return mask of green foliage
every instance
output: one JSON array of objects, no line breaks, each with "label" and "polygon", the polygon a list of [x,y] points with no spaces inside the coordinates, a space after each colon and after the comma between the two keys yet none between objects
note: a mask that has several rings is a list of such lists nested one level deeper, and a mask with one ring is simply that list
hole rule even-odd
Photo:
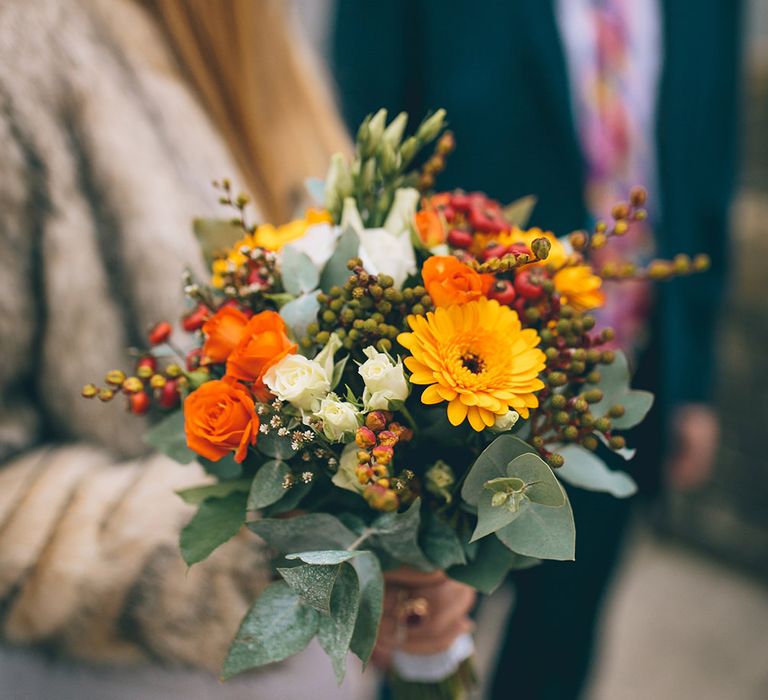
[{"label": "green foliage", "polygon": [[350,644],[351,651],[356,654],[365,666],[370,660],[376,641],[383,608],[384,586],[384,581],[379,561],[375,554],[369,551],[360,551],[352,563],[357,573],[360,591],[360,603],[354,631]]},{"label": "green foliage", "polygon": [[497,493],[487,490],[481,494],[478,506],[478,520],[476,528],[471,537],[472,542],[476,541],[507,526],[520,516],[527,508],[528,502],[524,495],[520,493],[520,501],[514,502],[514,507],[510,504],[495,504],[494,499]]},{"label": "green foliage", "polygon": [[472,586],[483,593],[490,594],[503,582],[510,570],[528,568],[539,563],[537,559],[526,557],[513,552],[495,536],[484,538],[478,542],[478,548],[475,558],[467,564],[452,567],[446,571],[450,577]]},{"label": "green foliage", "polygon": [[618,498],[624,498],[634,495],[637,490],[637,486],[632,478],[626,472],[610,470],[604,461],[592,452],[577,445],[567,445],[557,450],[565,459],[564,465],[557,470],[558,477],[568,483],[578,487],[593,491],[609,493]]},{"label": "green foliage", "polygon": [[611,419],[613,427],[618,430],[625,430],[633,427],[641,422],[652,406],[655,397],[650,392],[630,389],[630,376],[627,359],[623,352],[616,351],[614,363],[600,367],[601,380],[597,386],[603,393],[603,399],[592,406],[591,411],[596,416],[601,416],[607,414],[611,407],[617,405],[621,405],[625,408],[623,416]]},{"label": "green foliage", "polygon": [[295,296],[308,293],[316,289],[319,281],[319,274],[313,262],[306,253],[300,251],[288,244],[282,249],[281,260],[281,269],[283,286],[287,292]]},{"label": "green foliage", "polygon": [[313,484],[309,483],[297,482],[291,488],[284,492],[284,496],[279,500],[272,504],[261,509],[262,516],[270,518],[274,516],[292,511],[296,508],[307,494],[311,491]]},{"label": "green foliage", "polygon": [[325,265],[320,276],[320,287],[322,291],[327,293],[332,287],[337,286],[341,287],[347,280],[350,274],[347,264],[350,259],[358,255],[360,243],[359,237],[353,228],[349,227],[342,232],[337,241],[335,251]]},{"label": "green foliage", "polygon": [[266,456],[278,460],[287,460],[296,455],[297,451],[291,445],[292,439],[290,435],[282,436],[278,435],[276,431],[272,431],[266,434],[260,434],[257,443],[257,449]]},{"label": "green foliage", "polygon": [[429,561],[438,569],[445,570],[452,566],[466,563],[465,553],[460,541],[454,529],[439,516],[431,511],[427,510],[422,514],[422,526],[419,538],[419,545]]},{"label": "green foliage", "polygon": [[295,553],[286,555],[286,560],[299,560],[307,564],[316,565],[337,565],[355,558],[359,553],[358,551],[340,550],[327,550],[321,551]]},{"label": "green foliage", "polygon": [[530,557],[541,559],[570,560],[575,559],[575,527],[571,508],[566,496],[564,505],[558,508],[541,505],[529,501],[527,506],[514,521],[496,532],[496,537],[514,552]]},{"label": "green foliage", "polygon": [[320,307],[317,297],[317,292],[301,293],[297,298],[290,301],[283,305],[280,309],[280,315],[291,330],[295,338],[301,338],[306,334],[307,326],[315,320]]},{"label": "green foliage", "polygon": [[270,547],[280,553],[289,553],[297,551],[306,551],[346,549],[357,539],[356,535],[332,515],[325,513],[313,513],[284,519],[263,519],[248,523],[248,527],[267,542]]},{"label": "green foliage", "polygon": [[282,580],[269,585],[251,607],[243,620],[226,658],[221,676],[226,679],[244,671],[285,659],[303,650],[318,631],[320,615],[316,610],[304,604],[298,595]]},{"label": "green foliage", "polygon": [[271,460],[263,464],[258,470],[251,484],[247,505],[247,510],[258,510],[277,502],[286,495],[286,491],[283,487],[283,480],[291,472],[288,464],[279,460]]},{"label": "green foliage", "polygon": [[209,498],[202,502],[193,518],[180,533],[180,549],[185,562],[190,566],[205,559],[219,546],[233,537],[240,529],[244,523],[246,510],[246,493],[235,491],[221,498]]},{"label": "green foliage", "polygon": [[193,231],[199,242],[201,251],[208,266],[218,257],[226,255],[236,242],[245,236],[243,230],[238,226],[226,220],[200,218],[193,220]]},{"label": "green foliage", "polygon": [[478,504],[486,482],[495,478],[508,476],[507,467],[515,458],[527,453],[536,454],[533,448],[521,439],[507,434],[503,434],[496,438],[479,456],[471,467],[462,487],[461,495],[466,502],[474,506]]},{"label": "green foliage", "polygon": [[420,515],[421,499],[417,498],[404,513],[387,513],[377,518],[372,525],[372,529],[375,533],[371,538],[371,542],[401,563],[408,565],[421,570],[431,571],[434,567],[421,550],[418,541],[420,522]]},{"label": "green foliage", "polygon": [[331,596],[341,565],[315,565],[305,564],[287,568],[277,568],[278,572],[288,584],[301,598],[303,602],[322,613],[331,614]]},{"label": "green foliage", "polygon": [[506,206],[503,211],[504,218],[511,224],[520,228],[526,228],[531,215],[537,203],[537,197],[533,195],[528,195],[518,199]]},{"label": "green foliage", "polygon": [[161,453],[182,464],[189,464],[197,458],[197,454],[187,447],[184,426],[184,419],[183,410],[179,409],[164,418],[147,431],[144,437],[146,443]]},{"label": "green foliage", "polygon": [[251,479],[246,478],[237,480],[221,481],[213,484],[185,489],[175,492],[187,503],[193,505],[198,505],[209,498],[216,497],[220,498],[228,495],[234,492],[248,492],[251,486]]},{"label": "green foliage", "polygon": [[358,578],[354,568],[348,563],[343,563],[337,566],[338,574],[331,596],[329,615],[321,615],[319,620],[318,639],[320,645],[330,658],[339,684],[343,681],[346,668],[346,659],[355,628],[360,599],[360,592]]},{"label": "green foliage", "polygon": [[234,460],[234,454],[229,454],[217,461],[213,461],[199,456],[197,460],[208,474],[222,480],[238,479],[243,473],[242,465],[238,463]]}]

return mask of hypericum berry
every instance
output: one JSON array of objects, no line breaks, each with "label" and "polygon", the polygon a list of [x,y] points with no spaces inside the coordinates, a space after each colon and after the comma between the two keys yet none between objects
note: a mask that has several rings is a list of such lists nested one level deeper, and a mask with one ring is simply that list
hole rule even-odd
[{"label": "hypericum berry", "polygon": [[376,436],[372,430],[366,427],[361,427],[356,432],[355,437],[355,441],[358,446],[362,448],[369,448],[375,445],[377,442]]},{"label": "hypericum berry", "polygon": [[121,370],[115,369],[109,371],[106,376],[105,381],[109,384],[115,386],[122,385],[126,378],[125,373]]},{"label": "hypericum berry", "polygon": [[481,256],[484,261],[487,261],[493,259],[498,259],[502,258],[510,252],[510,247],[495,242],[488,245],[483,251]]},{"label": "hypericum berry", "polygon": [[488,294],[489,298],[497,300],[501,305],[510,305],[515,298],[516,295],[515,288],[511,281],[502,279],[496,281],[492,286]]},{"label": "hypericum berry", "polygon": [[142,379],[147,378],[155,372],[157,368],[157,359],[151,355],[145,355],[138,360],[136,365],[137,373]]},{"label": "hypericum berry", "polygon": [[129,408],[130,412],[136,415],[143,415],[149,410],[150,402],[148,394],[144,391],[140,391],[129,396]]},{"label": "hypericum berry", "polygon": [[177,380],[172,379],[167,381],[160,391],[158,403],[162,408],[169,409],[175,408],[180,403],[180,395]]},{"label": "hypericum berry", "polygon": [[530,300],[535,300],[541,298],[544,293],[542,286],[538,282],[537,275],[535,275],[531,269],[524,269],[518,271],[515,277],[515,289],[518,294]]},{"label": "hypericum berry", "polygon": [[376,433],[383,431],[387,424],[387,417],[383,411],[377,410],[378,411],[373,411],[367,414],[365,421],[365,426]]},{"label": "hypericum berry", "polygon": [[456,248],[468,249],[473,244],[473,237],[470,232],[459,229],[453,229],[448,233],[447,240],[449,245]]},{"label": "hypericum berry", "polygon": [[122,390],[126,393],[132,394],[137,392],[143,390],[144,386],[142,381],[138,377],[132,376],[126,378],[122,385]]},{"label": "hypericum berry", "polygon": [[93,398],[100,392],[97,386],[91,383],[84,385],[81,391],[81,395],[85,398]]},{"label": "hypericum berry", "polygon": [[169,338],[172,332],[172,327],[170,323],[166,321],[163,321],[156,324],[149,330],[148,337],[149,343],[154,346],[166,342]]}]

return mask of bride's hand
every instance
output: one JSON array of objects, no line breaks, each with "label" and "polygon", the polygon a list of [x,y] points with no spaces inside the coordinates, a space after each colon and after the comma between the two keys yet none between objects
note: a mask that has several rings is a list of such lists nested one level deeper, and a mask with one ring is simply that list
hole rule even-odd
[{"label": "bride's hand", "polygon": [[383,669],[389,666],[392,652],[397,649],[416,654],[430,655],[448,649],[458,636],[473,629],[473,623],[469,616],[477,595],[471,587],[448,578],[444,573],[439,571],[424,573],[408,568],[402,568],[385,574],[386,583],[383,614],[377,643],[373,658],[375,664]]}]

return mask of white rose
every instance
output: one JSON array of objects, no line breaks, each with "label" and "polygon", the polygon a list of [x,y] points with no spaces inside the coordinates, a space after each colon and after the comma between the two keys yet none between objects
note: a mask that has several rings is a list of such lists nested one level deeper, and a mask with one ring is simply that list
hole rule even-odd
[{"label": "white rose", "polygon": [[321,399],[327,395],[330,390],[330,378],[322,365],[299,355],[289,355],[268,369],[264,376],[264,383],[277,398],[290,404],[302,410],[311,411],[317,408]]},{"label": "white rose", "polygon": [[387,410],[391,401],[403,401],[409,396],[409,386],[404,374],[402,363],[399,359],[396,364],[384,353],[370,346],[364,349],[364,353],[369,359],[359,367],[359,373],[363,379],[365,386],[363,400],[366,410]]},{"label": "white rose", "polygon": [[313,415],[322,421],[323,432],[328,439],[333,442],[340,442],[344,435],[355,432],[359,426],[359,411],[349,402],[340,401],[335,394],[330,394],[325,398],[321,400],[319,408]]},{"label": "white rose", "polygon": [[517,422],[520,417],[518,412],[514,410],[509,410],[506,414],[496,417],[494,425],[490,428],[493,432],[505,432],[510,430]]}]

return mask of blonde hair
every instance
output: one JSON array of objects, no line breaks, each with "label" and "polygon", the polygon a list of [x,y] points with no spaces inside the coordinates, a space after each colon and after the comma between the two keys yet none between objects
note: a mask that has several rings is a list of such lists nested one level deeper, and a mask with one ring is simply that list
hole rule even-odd
[{"label": "blonde hair", "polygon": [[[277,224],[287,220],[302,200],[303,182],[307,176],[324,176],[331,153],[349,148],[349,141],[319,70],[312,63],[305,49],[289,28],[280,0],[140,0],[163,30],[186,76],[194,86],[231,150],[264,217]],[[212,177],[228,175],[215,172]]]}]

